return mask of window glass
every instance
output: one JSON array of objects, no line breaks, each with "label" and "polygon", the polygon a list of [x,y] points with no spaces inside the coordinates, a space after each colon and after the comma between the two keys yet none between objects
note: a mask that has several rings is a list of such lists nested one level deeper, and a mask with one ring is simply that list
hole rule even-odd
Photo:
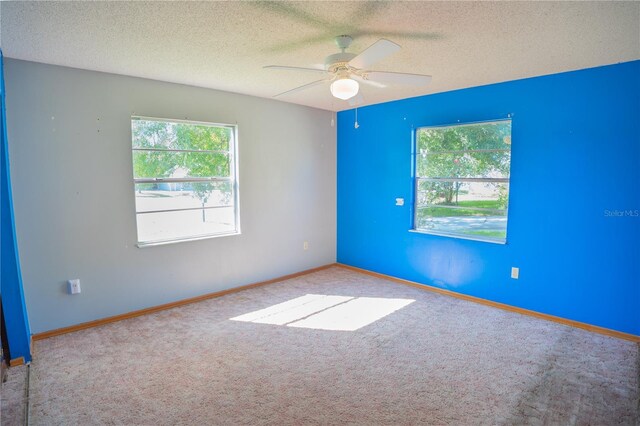
[{"label": "window glass", "polygon": [[415,207],[414,230],[456,237],[479,239],[498,242],[506,242],[508,211],[510,160],[511,156],[511,120],[438,127],[420,128],[416,130],[415,183]]},{"label": "window glass", "polygon": [[132,151],[138,245],[146,245],[239,233],[237,201],[238,186],[236,172],[236,131],[234,126],[132,117]]}]

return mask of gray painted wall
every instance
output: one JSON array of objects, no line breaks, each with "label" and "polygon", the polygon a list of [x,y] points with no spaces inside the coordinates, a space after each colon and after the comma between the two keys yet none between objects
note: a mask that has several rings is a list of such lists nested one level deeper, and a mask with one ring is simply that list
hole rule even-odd
[{"label": "gray painted wall", "polygon": [[[266,99],[149,80],[7,59],[5,66],[9,146],[17,231],[27,306],[33,332],[36,333],[247,284],[335,262],[336,256],[336,136],[329,112]],[[131,150],[130,116],[134,115],[238,124],[241,235],[137,249]],[[82,294],[75,296],[66,294],[66,279],[81,278]],[[303,241],[309,241],[309,250],[303,251]]]}]

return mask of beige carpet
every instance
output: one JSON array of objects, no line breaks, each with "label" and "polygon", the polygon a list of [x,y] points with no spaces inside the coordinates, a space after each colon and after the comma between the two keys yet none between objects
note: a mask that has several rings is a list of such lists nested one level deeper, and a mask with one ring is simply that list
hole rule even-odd
[{"label": "beige carpet", "polygon": [[[634,425],[638,421],[639,356],[637,344],[491,308],[371,277],[336,267],[306,276],[143,317],[36,342],[31,374],[30,424],[37,425],[177,425],[402,424],[467,425],[522,424]],[[399,299],[384,317],[363,326],[357,322],[372,312],[355,309],[374,302],[386,307],[384,299]],[[313,313],[303,312],[311,306],[290,308],[303,296],[318,306]],[[285,302],[284,314],[263,313],[249,314]],[[319,329],[340,327],[343,321],[359,328],[349,331]],[[242,315],[245,321],[229,320]],[[331,299],[320,296],[346,296]]]},{"label": "beige carpet", "polygon": [[26,420],[26,410],[27,406],[26,402],[27,376],[27,366],[18,366],[9,368],[7,381],[1,385],[0,412],[0,425],[7,426],[21,426],[25,424]]}]

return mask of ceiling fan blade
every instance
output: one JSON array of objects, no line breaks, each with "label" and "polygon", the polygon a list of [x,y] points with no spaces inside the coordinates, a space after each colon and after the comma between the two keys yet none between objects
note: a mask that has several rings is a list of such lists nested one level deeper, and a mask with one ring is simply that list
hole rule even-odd
[{"label": "ceiling fan blade", "polygon": [[386,57],[398,51],[401,47],[397,44],[386,39],[380,39],[351,60],[348,65],[355,68],[365,69],[376,63]]},{"label": "ceiling fan blade", "polygon": [[351,74],[351,78],[361,83],[378,88],[385,88],[388,86],[384,84],[376,81],[372,81],[364,78],[356,74]]},{"label": "ceiling fan blade", "polygon": [[275,97],[279,97],[285,95],[287,95],[310,88],[323,83],[330,81],[329,79],[321,79],[323,80],[318,80],[298,87],[293,89],[291,89],[273,96],[275,99]]},{"label": "ceiling fan blade", "polygon": [[428,75],[414,74],[391,72],[376,71],[366,72],[365,77],[369,80],[384,84],[397,84],[415,86],[426,86],[432,81],[432,77]]},{"label": "ceiling fan blade", "polygon": [[312,72],[323,73],[327,73],[327,71],[323,69],[309,68],[301,67],[287,66],[271,65],[270,65],[262,67],[265,69],[287,70],[300,71]]},{"label": "ceiling fan blade", "polygon": [[347,100],[348,104],[353,107],[356,106],[360,105],[364,103],[364,99],[361,93],[358,93],[357,95]]}]

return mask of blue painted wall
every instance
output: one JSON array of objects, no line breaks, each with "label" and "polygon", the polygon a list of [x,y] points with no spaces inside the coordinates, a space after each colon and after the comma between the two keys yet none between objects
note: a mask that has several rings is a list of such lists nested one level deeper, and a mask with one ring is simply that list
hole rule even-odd
[{"label": "blue painted wall", "polygon": [[30,348],[30,330],[24,298],[20,266],[16,241],[11,188],[6,126],[5,93],[2,52],[0,50],[0,137],[1,141],[0,158],[0,254],[0,291],[2,295],[2,305],[6,323],[7,336],[9,345],[10,359],[24,357],[26,362],[31,361]]},{"label": "blue painted wall", "polygon": [[[386,103],[358,109],[359,129],[354,129],[354,109],[338,115],[338,262],[515,306],[629,333],[640,335],[640,99],[640,61],[478,87]],[[416,127],[502,118],[513,113],[512,138],[511,189],[509,207],[508,242],[502,245],[408,232],[412,225],[413,183],[411,173],[412,130]],[[520,280],[510,280],[511,266],[520,267]],[[403,207],[395,206],[395,197],[404,197],[407,202]]]}]

